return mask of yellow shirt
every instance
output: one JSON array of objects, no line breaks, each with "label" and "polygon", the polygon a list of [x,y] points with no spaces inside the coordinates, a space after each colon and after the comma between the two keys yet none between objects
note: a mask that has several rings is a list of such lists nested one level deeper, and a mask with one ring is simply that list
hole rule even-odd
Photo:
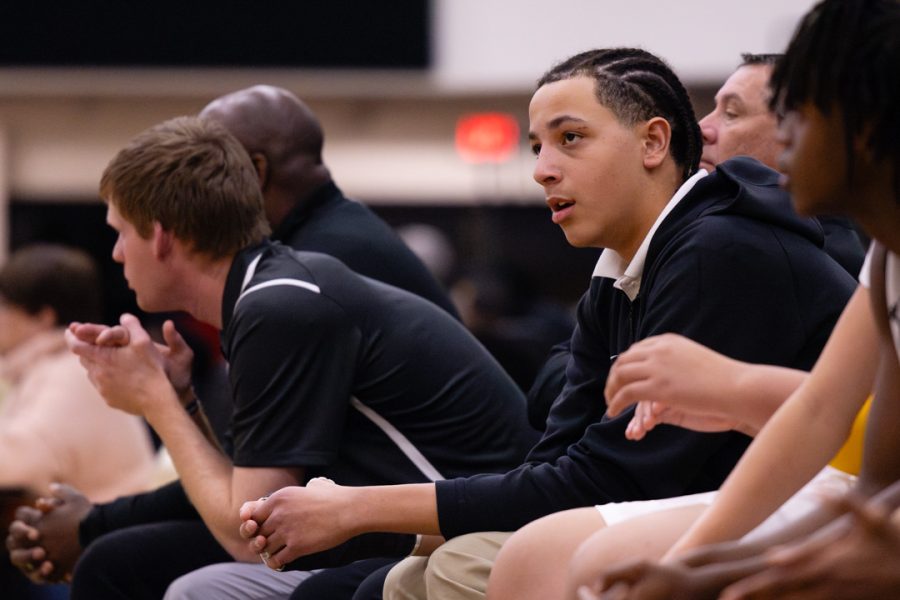
[{"label": "yellow shirt", "polygon": [[833,467],[852,475],[858,475],[861,467],[863,451],[863,444],[867,418],[869,413],[872,398],[871,395],[857,415],[852,426],[850,434],[847,440],[829,464]]}]

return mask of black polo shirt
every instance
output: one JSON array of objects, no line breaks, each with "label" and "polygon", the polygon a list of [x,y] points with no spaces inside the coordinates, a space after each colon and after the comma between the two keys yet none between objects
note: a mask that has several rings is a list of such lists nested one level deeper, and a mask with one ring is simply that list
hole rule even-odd
[{"label": "black polo shirt", "polygon": [[481,345],[449,314],[417,296],[357,274],[335,259],[324,254],[297,252],[277,243],[267,242],[239,253],[232,266],[224,292],[222,343],[233,391],[233,464],[245,467],[304,466],[310,476],[324,474],[343,484],[357,484],[426,481],[480,472],[499,472],[518,464],[534,438],[526,422],[522,393]]}]

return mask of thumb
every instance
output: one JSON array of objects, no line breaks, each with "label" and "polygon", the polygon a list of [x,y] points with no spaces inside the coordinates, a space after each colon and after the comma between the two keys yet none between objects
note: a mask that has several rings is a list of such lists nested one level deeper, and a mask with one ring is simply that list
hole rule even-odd
[{"label": "thumb", "polygon": [[268,501],[269,497],[264,497],[259,500],[247,502],[242,508],[241,513],[242,520],[252,520],[258,523],[263,523],[270,515],[273,509],[273,503]]},{"label": "thumb", "polygon": [[162,330],[163,338],[170,351],[177,354],[187,348],[188,346],[182,335],[178,332],[172,320],[166,320],[163,325]]},{"label": "thumb", "polygon": [[54,482],[49,485],[49,490],[53,498],[64,503],[78,500],[82,498],[83,494],[73,487],[67,484]]},{"label": "thumb", "polygon": [[115,347],[126,346],[129,342],[129,332],[121,326],[112,327],[106,328],[96,337],[95,344],[99,346]]},{"label": "thumb", "polygon": [[137,317],[129,313],[123,313],[120,318],[120,323],[128,332],[131,341],[136,342],[142,340],[149,339],[149,335],[142,327]]},{"label": "thumb", "polygon": [[239,511],[239,516],[242,521],[246,521],[251,519],[255,508],[258,501],[246,501],[241,507]]}]

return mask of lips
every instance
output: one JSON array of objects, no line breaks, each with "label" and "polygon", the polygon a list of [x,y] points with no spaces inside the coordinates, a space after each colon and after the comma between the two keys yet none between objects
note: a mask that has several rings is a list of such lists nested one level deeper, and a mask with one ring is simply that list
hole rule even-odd
[{"label": "lips", "polygon": [[784,189],[789,190],[790,182],[790,171],[791,155],[786,149],[776,158],[776,167],[780,174],[779,181],[779,185]]},{"label": "lips", "polygon": [[562,198],[551,197],[547,199],[547,203],[552,212],[552,221],[556,224],[560,224],[573,210],[575,202],[571,200]]}]

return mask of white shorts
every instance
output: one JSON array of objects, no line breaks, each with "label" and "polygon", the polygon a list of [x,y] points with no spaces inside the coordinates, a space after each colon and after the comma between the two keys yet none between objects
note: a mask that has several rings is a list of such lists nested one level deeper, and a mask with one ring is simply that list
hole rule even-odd
[{"label": "white shorts", "polygon": [[[819,505],[823,494],[840,494],[850,490],[857,477],[827,466],[765,521],[746,536],[747,540],[784,527],[788,523],[794,522],[811,512]],[[690,495],[654,500],[611,503],[596,506],[608,527],[632,518],[676,508],[690,506],[710,506],[718,494],[718,490]]]}]

